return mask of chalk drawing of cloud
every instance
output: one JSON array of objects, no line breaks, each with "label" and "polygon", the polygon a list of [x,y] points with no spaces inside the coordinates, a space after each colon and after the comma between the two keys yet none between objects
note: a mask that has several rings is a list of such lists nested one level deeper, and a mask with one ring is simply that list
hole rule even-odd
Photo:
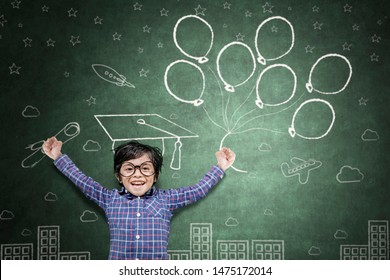
[{"label": "chalk drawing of cloud", "polygon": [[335,239],[347,239],[348,235],[346,231],[338,229],[335,233],[334,236]]},{"label": "chalk drawing of cloud", "polygon": [[379,134],[375,131],[370,129],[366,129],[362,135],[361,134],[361,139],[364,141],[378,141],[379,139]]},{"label": "chalk drawing of cloud", "polygon": [[23,232],[22,230],[21,235],[25,237],[29,236],[33,235],[32,234],[31,230],[27,229],[23,229]]},{"label": "chalk drawing of cloud", "polygon": [[15,217],[14,215],[11,211],[7,210],[3,210],[0,215],[0,220],[10,220],[14,218]]},{"label": "chalk drawing of cloud", "polygon": [[344,165],[340,170],[336,177],[337,181],[340,183],[358,183],[362,181],[364,177],[364,175],[358,168],[354,168],[350,166],[346,165]]},{"label": "chalk drawing of cloud", "polygon": [[258,148],[259,151],[262,152],[268,152],[272,150],[271,146],[269,144],[265,143],[261,143],[261,144]]},{"label": "chalk drawing of cloud", "polygon": [[41,114],[40,113],[38,109],[37,108],[30,105],[29,105],[27,106],[26,106],[22,113],[22,116],[26,118],[37,117]]},{"label": "chalk drawing of cloud", "polygon": [[90,210],[85,210],[80,218],[81,222],[85,223],[88,222],[96,222],[98,219],[98,217],[95,212],[89,211]]},{"label": "chalk drawing of cloud", "polygon": [[53,202],[58,200],[57,195],[51,192],[48,192],[45,196],[45,198],[44,196],[45,201]]},{"label": "chalk drawing of cloud", "polygon": [[239,223],[237,219],[230,217],[226,220],[225,225],[228,226],[238,226]]},{"label": "chalk drawing of cloud", "polygon": [[311,246],[311,247],[308,252],[309,255],[313,256],[317,256],[321,254],[321,250],[320,248],[315,246]]},{"label": "chalk drawing of cloud", "polygon": [[83,150],[88,152],[92,152],[99,151],[101,148],[100,144],[97,142],[92,140],[88,140],[83,146]]}]

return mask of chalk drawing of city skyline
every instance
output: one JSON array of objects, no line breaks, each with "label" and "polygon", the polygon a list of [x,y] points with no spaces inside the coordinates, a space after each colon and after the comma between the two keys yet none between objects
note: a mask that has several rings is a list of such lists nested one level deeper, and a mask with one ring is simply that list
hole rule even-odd
[{"label": "chalk drawing of city skyline", "polygon": [[[41,260],[90,260],[90,251],[72,252],[61,252],[60,247],[60,226],[56,225],[52,225],[48,226],[37,226],[37,252],[36,259]],[[34,243],[18,243],[16,244],[1,244],[1,260],[34,260]]]}]

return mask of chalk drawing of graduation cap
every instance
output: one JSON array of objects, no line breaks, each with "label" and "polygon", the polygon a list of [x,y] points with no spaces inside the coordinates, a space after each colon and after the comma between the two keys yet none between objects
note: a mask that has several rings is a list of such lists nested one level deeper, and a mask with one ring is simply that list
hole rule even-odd
[{"label": "chalk drawing of graduation cap", "polygon": [[162,144],[162,152],[164,155],[165,149],[165,141],[175,139],[174,150],[170,164],[170,168],[174,170],[181,170],[181,156],[182,144],[181,139],[188,138],[195,138],[200,136],[183,127],[157,114],[113,114],[111,115],[95,115],[95,118],[111,140],[112,142],[113,151],[117,142],[136,140],[138,141],[149,140],[161,140]]}]

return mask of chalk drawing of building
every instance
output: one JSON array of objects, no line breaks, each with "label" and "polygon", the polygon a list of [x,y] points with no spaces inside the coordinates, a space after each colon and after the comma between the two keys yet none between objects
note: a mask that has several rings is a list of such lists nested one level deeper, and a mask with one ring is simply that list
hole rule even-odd
[{"label": "chalk drawing of building", "polygon": [[33,258],[33,244],[31,243],[27,243],[25,244],[2,244],[1,247],[1,259],[4,260],[32,260]]},{"label": "chalk drawing of building", "polygon": [[340,245],[340,259],[343,260],[389,260],[389,229],[387,220],[368,220],[368,244],[358,245]]},{"label": "chalk drawing of building", "polygon": [[[221,260],[247,260],[251,258],[255,260],[259,259],[270,260],[284,260],[284,240],[252,240],[252,246],[250,246],[250,240],[216,240],[216,259]],[[213,245],[212,223],[190,223],[190,250],[168,250],[169,260],[211,260],[213,256]]]},{"label": "chalk drawing of building", "polygon": [[252,259],[255,260],[283,260],[284,258],[284,240],[252,240]]},{"label": "chalk drawing of building", "polygon": [[[37,260],[90,260],[90,252],[60,252],[60,227],[56,225],[49,226],[38,226],[37,243]],[[33,249],[33,243],[27,243],[25,244],[1,244],[1,260],[34,260]]]},{"label": "chalk drawing of building", "polygon": [[245,260],[249,259],[249,241],[247,240],[217,240],[217,259],[222,260]]},{"label": "chalk drawing of building", "polygon": [[191,231],[190,245],[192,254],[192,260],[212,260],[212,224],[208,223],[195,223],[190,225]]}]

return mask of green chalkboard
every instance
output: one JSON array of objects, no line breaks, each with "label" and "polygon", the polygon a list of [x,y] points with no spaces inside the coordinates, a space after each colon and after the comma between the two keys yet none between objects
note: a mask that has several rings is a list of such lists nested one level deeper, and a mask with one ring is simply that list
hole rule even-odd
[{"label": "green chalkboard", "polygon": [[169,254],[172,259],[389,259],[390,183],[389,170],[390,86],[389,25],[390,3],[384,0],[362,1],[245,1],[136,0],[106,1],[10,1],[0,3],[0,53],[1,155],[0,238],[2,259],[106,259],[109,251],[109,230],[103,211],[90,201],[60,173],[40,150],[41,141],[54,135],[65,142],[63,149],[84,172],[109,189],[120,188],[113,174],[113,148],[127,140],[134,139],[163,148],[165,164],[158,185],[164,189],[189,185],[198,181],[216,161],[214,154],[222,146],[227,146],[236,152],[238,158],[221,183],[204,199],[175,213],[171,226]]}]

